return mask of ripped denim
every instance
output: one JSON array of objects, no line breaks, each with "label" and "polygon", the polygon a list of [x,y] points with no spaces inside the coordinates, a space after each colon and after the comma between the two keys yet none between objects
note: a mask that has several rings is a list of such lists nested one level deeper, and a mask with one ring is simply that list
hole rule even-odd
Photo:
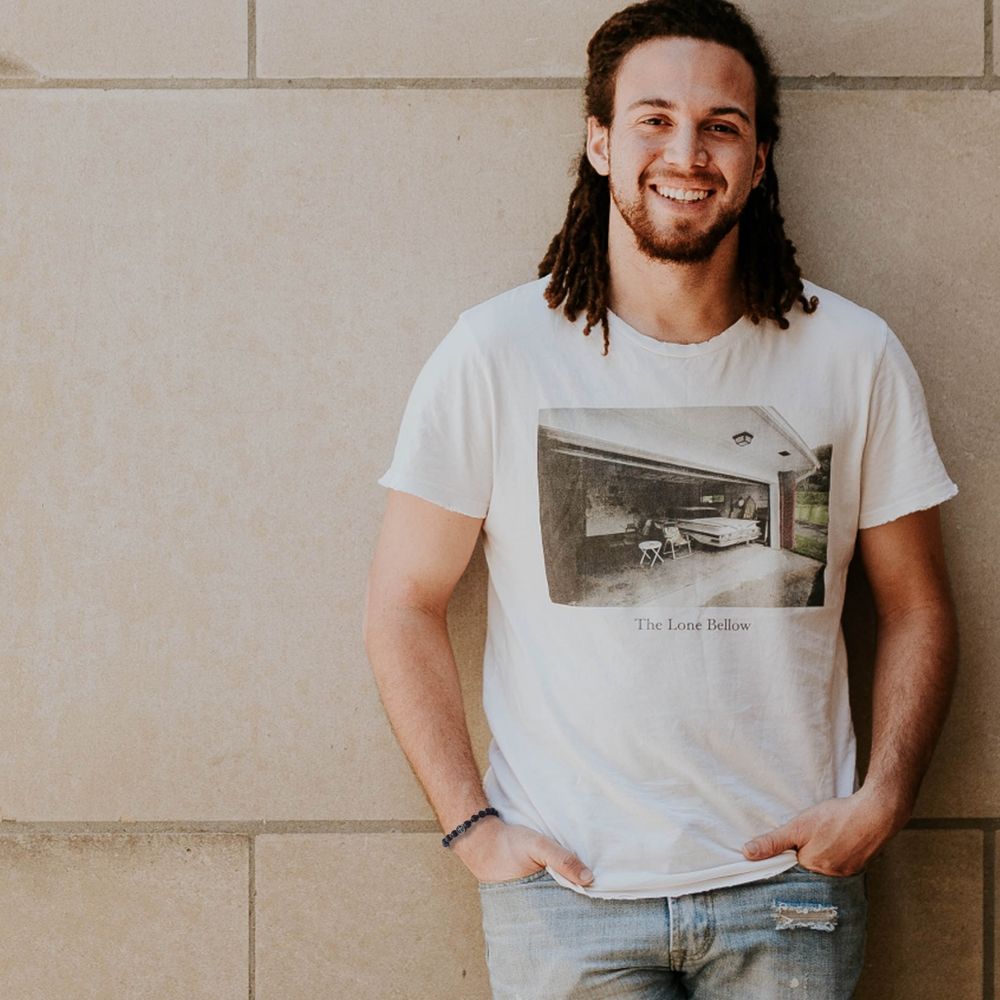
[{"label": "ripped denim", "polygon": [[839,1000],[851,997],[862,968],[868,907],[867,873],[844,877],[827,876],[797,866],[759,881],[676,897],[617,900],[588,897],[559,885],[546,870],[509,882],[480,885],[486,956],[494,1000],[603,1000],[610,997],[643,1000]]}]

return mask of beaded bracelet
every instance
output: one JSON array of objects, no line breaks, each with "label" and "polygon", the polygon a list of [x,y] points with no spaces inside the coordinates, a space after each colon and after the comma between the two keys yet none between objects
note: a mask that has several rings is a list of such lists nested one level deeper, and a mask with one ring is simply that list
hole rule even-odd
[{"label": "beaded bracelet", "polygon": [[459,825],[442,839],[442,845],[447,848],[451,841],[470,828],[477,821],[489,815],[497,816],[499,819],[499,812],[493,807],[488,807],[481,810]]}]

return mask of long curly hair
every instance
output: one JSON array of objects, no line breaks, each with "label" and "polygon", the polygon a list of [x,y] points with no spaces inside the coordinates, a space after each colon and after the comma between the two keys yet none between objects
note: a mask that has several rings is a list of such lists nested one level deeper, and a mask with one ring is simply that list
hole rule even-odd
[{"label": "long curly hair", "polygon": [[[601,25],[587,45],[588,65],[584,99],[585,113],[606,128],[612,123],[615,79],[622,60],[636,45],[657,37],[688,37],[721,43],[740,52],[752,68],[756,83],[755,120],[758,141],[770,142],[762,182],[752,190],[739,221],[738,266],[748,317],[755,323],[770,317],[784,330],[790,325],[784,315],[798,302],[806,314],[816,311],[818,297],[806,298],[793,243],[785,235],[772,154],[780,136],[777,76],[765,47],[739,8],[725,0],[646,0],[619,11]],[[608,355],[610,335],[607,315],[609,299],[608,224],[610,205],[609,179],[596,171],[589,162],[585,147],[578,160],[576,185],[570,195],[564,227],[554,236],[538,269],[538,276],[551,275],[544,294],[551,309],[562,305],[565,316],[573,323],[581,312],[586,314],[585,336],[600,323],[604,337],[603,355]]]}]

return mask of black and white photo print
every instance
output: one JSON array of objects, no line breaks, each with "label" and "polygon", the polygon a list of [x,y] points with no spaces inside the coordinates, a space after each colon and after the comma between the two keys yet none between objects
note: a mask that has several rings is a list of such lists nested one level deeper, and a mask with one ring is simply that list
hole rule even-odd
[{"label": "black and white photo print", "polygon": [[550,599],[555,603],[580,606],[775,607],[823,606],[832,445],[806,442],[773,406],[691,406],[668,408],[556,408],[539,410],[538,435],[539,516]]}]

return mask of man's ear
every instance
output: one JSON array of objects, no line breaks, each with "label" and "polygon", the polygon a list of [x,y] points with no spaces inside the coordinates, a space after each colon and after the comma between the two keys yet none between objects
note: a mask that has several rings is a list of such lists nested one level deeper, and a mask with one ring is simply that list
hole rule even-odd
[{"label": "man's ear", "polygon": [[609,176],[610,168],[608,153],[608,129],[600,124],[594,116],[587,116],[587,131],[586,154],[589,161],[597,173],[603,176]]},{"label": "man's ear", "polygon": [[757,147],[752,187],[756,187],[761,181],[765,172],[768,155],[772,144],[768,142],[758,142]]}]

